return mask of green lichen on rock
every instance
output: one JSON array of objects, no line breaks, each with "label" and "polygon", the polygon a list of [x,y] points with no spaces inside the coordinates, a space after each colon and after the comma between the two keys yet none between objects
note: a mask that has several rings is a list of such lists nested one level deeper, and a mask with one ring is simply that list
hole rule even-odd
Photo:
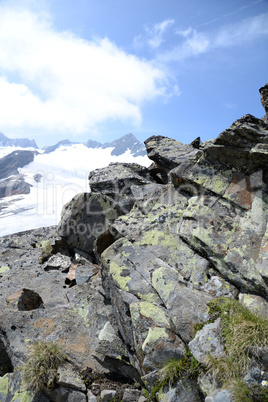
[{"label": "green lichen on rock", "polygon": [[8,266],[4,266],[4,265],[0,267],[0,274],[3,274],[9,271],[10,269],[10,267]]},{"label": "green lichen on rock", "polygon": [[45,240],[41,242],[41,254],[39,258],[39,262],[42,263],[43,263],[50,258],[49,257],[52,255],[53,248],[51,243],[49,240]]},{"label": "green lichen on rock", "polygon": [[119,266],[116,262],[112,261],[110,264],[110,272],[113,278],[121,289],[127,291],[129,290],[127,284],[131,279],[131,277],[129,276],[123,276],[122,274],[125,268],[124,266]]},{"label": "green lichen on rock", "polygon": [[168,325],[169,321],[163,309],[149,302],[141,302],[139,305],[141,315],[149,318],[158,323],[165,324],[163,325]]},{"label": "green lichen on rock", "polygon": [[0,377],[0,396],[1,398],[1,393],[6,396],[8,392],[9,386],[9,379],[8,374],[7,374],[2,377]]},{"label": "green lichen on rock", "polygon": [[165,330],[165,328],[157,327],[153,327],[155,328],[149,328],[148,334],[142,346],[142,350],[144,350],[146,346],[150,346],[151,347],[161,338],[167,338],[168,335],[167,334]]}]

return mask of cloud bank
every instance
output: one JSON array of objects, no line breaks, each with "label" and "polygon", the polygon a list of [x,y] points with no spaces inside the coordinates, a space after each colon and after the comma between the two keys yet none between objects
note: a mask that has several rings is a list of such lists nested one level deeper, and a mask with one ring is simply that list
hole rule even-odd
[{"label": "cloud bank", "polygon": [[44,13],[37,14],[29,10],[4,7],[0,7],[0,125],[2,131],[23,127],[30,129],[69,132],[80,134],[86,132],[107,119],[114,119],[129,120],[135,124],[139,124],[142,119],[141,107],[146,102],[160,96],[168,96],[167,87],[168,83],[166,73],[152,64],[126,52],[118,47],[107,38],[97,38],[90,41],[82,39],[69,32],[58,32],[54,29],[49,15]]}]

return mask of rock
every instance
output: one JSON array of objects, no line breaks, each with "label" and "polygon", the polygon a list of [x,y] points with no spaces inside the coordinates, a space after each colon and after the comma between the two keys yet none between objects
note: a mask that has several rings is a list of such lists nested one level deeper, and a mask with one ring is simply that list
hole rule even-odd
[{"label": "rock", "polygon": [[63,272],[67,272],[72,263],[71,258],[68,256],[58,253],[55,255],[51,256],[45,264],[44,267],[45,270],[59,269]]},{"label": "rock", "polygon": [[100,401],[107,402],[112,400],[110,399],[113,399],[116,395],[116,391],[114,390],[102,390],[100,396]]},{"label": "rock", "polygon": [[268,319],[268,304],[266,300],[259,296],[255,295],[248,294],[244,294],[240,293],[239,296],[239,301],[253,312],[264,316]]},{"label": "rock", "polygon": [[97,402],[97,398],[89,389],[87,392],[87,398],[88,402]]},{"label": "rock", "polygon": [[266,123],[268,123],[268,84],[265,84],[264,86],[259,89],[259,91],[261,95],[261,102],[265,110],[266,115],[263,117],[263,121]]},{"label": "rock", "polygon": [[108,229],[109,222],[115,219],[123,213],[119,205],[108,196],[100,194],[92,194],[83,193],[76,196],[68,203],[63,207],[61,220],[58,229],[59,234],[65,239],[70,246],[86,252],[94,256],[93,250],[97,236],[98,237]]},{"label": "rock", "polygon": [[201,363],[205,364],[209,356],[211,356],[215,358],[219,358],[225,356],[223,345],[221,330],[220,324],[221,322],[220,318],[213,323],[204,325],[204,326],[201,330],[197,332],[195,338],[189,343],[189,347],[191,352],[196,359]]},{"label": "rock", "polygon": [[[54,228],[46,228],[10,236],[0,239],[0,306],[0,373],[4,375],[2,383],[12,399],[11,383],[5,379],[27,359],[29,345],[35,340],[56,341],[68,355],[69,363],[83,372],[92,392],[96,395],[103,389],[115,389],[118,397],[123,398],[123,388],[130,388],[135,380],[150,393],[160,378],[162,366],[171,358],[182,359],[188,346],[196,358],[204,363],[209,354],[215,357],[224,356],[220,325],[220,320],[206,325],[195,335],[194,325],[204,323],[209,319],[207,303],[216,297],[240,298],[240,302],[266,315],[268,295],[268,124],[250,115],[245,115],[220,134],[217,139],[200,144],[198,139],[189,146],[166,137],[154,136],[146,141],[147,151],[154,164],[148,169],[132,164],[116,164],[90,173],[91,194],[78,194],[64,207],[57,234]],[[203,398],[196,381],[184,378],[158,392],[157,400],[199,400]],[[39,294],[46,308],[23,311],[6,308],[6,298],[24,288]],[[268,371],[268,355],[266,346],[256,348],[253,344],[250,348],[250,371],[243,374],[247,381],[258,381],[254,369]],[[207,376],[199,375],[199,384],[210,401],[232,401],[230,390],[221,388]],[[75,382],[61,375],[60,384],[51,400],[69,400],[77,391],[77,398],[86,398],[85,391],[74,390]],[[109,376],[120,381],[120,386],[110,380]]]},{"label": "rock", "polygon": [[86,391],[86,387],[78,371],[74,369],[74,368],[70,363],[66,362],[64,365],[59,367],[58,370],[58,378],[57,383],[61,386],[70,388],[81,391]]},{"label": "rock", "polygon": [[141,397],[141,393],[139,390],[131,389],[127,389],[129,388],[125,389],[124,394],[122,400],[122,402],[138,402],[140,397]]},{"label": "rock", "polygon": [[20,311],[27,311],[34,310],[39,308],[43,308],[43,301],[39,294],[29,289],[27,289],[23,288],[23,289],[8,297],[7,300],[8,307],[15,308],[19,310]]},{"label": "rock", "polygon": [[87,262],[87,264],[85,265],[78,265],[76,268],[75,274],[76,284],[78,285],[82,285],[90,280],[92,277],[100,272],[100,268],[98,265]]},{"label": "rock", "polygon": [[125,213],[129,212],[133,205],[135,200],[133,192],[131,190],[131,186],[143,186],[152,183],[152,179],[146,168],[137,164],[117,163],[112,163],[107,167],[95,170],[89,174],[89,183],[92,193],[100,193],[108,196],[113,199],[115,203],[119,205],[121,210]]},{"label": "rock", "polygon": [[30,391],[25,389],[24,385],[22,384],[20,374],[15,372],[16,373],[10,373],[6,374],[2,377],[0,377],[0,401],[3,402],[17,401],[36,402],[50,402],[50,399],[42,392],[36,392]]},{"label": "rock", "polygon": [[199,151],[190,145],[186,145],[174,140],[167,137],[161,136],[152,136],[145,141],[148,157],[152,160],[157,163],[157,165],[165,169],[169,170],[174,168],[182,163],[186,160],[191,160],[195,158]]},{"label": "rock", "polygon": [[48,392],[49,400],[53,402],[86,402],[87,400],[86,396],[84,393],[68,388],[66,388],[62,386],[59,387],[54,389]]},{"label": "rock", "polygon": [[14,195],[23,194],[29,194],[32,186],[29,183],[25,182],[23,175],[19,174],[20,175],[14,175],[10,176],[6,179],[0,181],[0,198],[9,197]]},{"label": "rock", "polygon": [[188,402],[201,402],[202,400],[199,393],[199,389],[195,381],[188,379],[187,379],[177,383],[175,388],[167,391],[169,392],[164,392],[165,390],[159,392],[157,396],[158,396],[158,400],[162,402],[175,402],[179,401]]},{"label": "rock", "polygon": [[234,400],[232,397],[231,391],[230,390],[222,389],[223,390],[214,391],[216,392],[211,395],[210,395],[205,398],[205,402],[234,402]]}]

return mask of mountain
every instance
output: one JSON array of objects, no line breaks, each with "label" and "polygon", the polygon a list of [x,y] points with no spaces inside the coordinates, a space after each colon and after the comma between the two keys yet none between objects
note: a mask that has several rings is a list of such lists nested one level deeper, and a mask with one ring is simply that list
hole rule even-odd
[{"label": "mountain", "polygon": [[11,139],[7,137],[2,133],[0,131],[0,147],[12,146],[16,147],[29,148],[33,148],[38,149],[38,147],[35,141],[36,140],[31,140],[26,138],[16,139]]},{"label": "mountain", "polygon": [[137,156],[142,156],[146,155],[146,150],[143,144],[136,139],[136,137],[132,134],[127,134],[119,139],[112,142],[103,144],[102,147],[103,149],[112,147],[113,148],[112,155],[118,156],[129,150],[132,155],[136,157]]},{"label": "mountain", "polygon": [[49,153],[53,152],[58,148],[62,146],[71,146],[78,143],[74,142],[69,141],[71,140],[66,139],[67,140],[62,140],[55,144],[55,145],[44,147],[44,153]]},{"label": "mountain", "polygon": [[16,150],[0,159],[0,180],[9,177],[9,176],[18,174],[18,168],[21,168],[30,163],[34,160],[34,156],[38,154],[38,152],[34,151],[28,151]]},{"label": "mountain", "polygon": [[[91,191],[77,192],[63,208],[58,227],[41,228],[0,238],[1,265],[0,274],[0,400],[6,402],[19,399],[31,402],[106,400],[175,402],[232,401],[267,401],[268,355],[268,124],[252,115],[244,115],[213,140],[187,145],[168,137],[154,135],[145,141],[148,156],[153,164],[148,167],[141,166],[134,157],[131,163],[116,162],[89,172],[88,178]],[[69,357],[60,367],[55,367],[50,381],[43,351],[55,344]],[[44,156],[51,160],[67,154],[69,165],[74,166],[67,149]],[[109,149],[90,149],[97,161],[101,153],[114,158]],[[18,370],[27,371],[26,381],[36,387],[31,392],[27,390]],[[89,150],[79,144],[77,157],[89,156]]]}]

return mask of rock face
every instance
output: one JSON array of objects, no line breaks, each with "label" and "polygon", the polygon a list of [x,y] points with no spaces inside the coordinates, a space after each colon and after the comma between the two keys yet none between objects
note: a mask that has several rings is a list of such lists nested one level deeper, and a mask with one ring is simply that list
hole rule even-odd
[{"label": "rock face", "polygon": [[[27,346],[37,340],[54,341],[61,345],[69,358],[69,363],[92,374],[97,372],[104,380],[109,374],[129,382],[127,393],[131,401],[138,400],[141,394],[132,384],[137,381],[151,393],[162,373],[162,367],[172,359],[178,361],[187,359],[190,349],[193,355],[203,365],[209,355],[218,358],[225,355],[221,331],[221,321],[209,322],[207,303],[220,296],[236,299],[265,316],[267,312],[268,286],[268,126],[265,122],[247,114],[220,134],[215,140],[187,145],[163,136],[153,136],[146,141],[148,155],[154,164],[147,169],[135,164],[113,164],[89,173],[91,193],[78,194],[63,208],[61,221],[57,229],[50,228],[27,232],[2,238],[0,244],[2,253],[0,271],[1,278],[0,297],[2,312],[0,319],[0,371],[6,394],[11,395],[10,384],[13,369],[25,361],[28,353]],[[55,390],[47,394],[48,400],[73,400],[73,395],[80,400],[94,400],[97,393],[104,401],[107,395],[116,396],[114,384],[103,393],[91,380],[87,382],[87,389],[75,387],[78,382],[68,373]],[[203,401],[207,393],[192,376],[177,381],[171,389],[167,387],[154,394],[158,401]],[[20,309],[17,301],[28,288],[28,308]],[[225,393],[231,398],[229,390],[220,391],[210,385],[211,395]],[[195,335],[195,324],[204,325]],[[263,361],[268,357],[264,349]]]}]

